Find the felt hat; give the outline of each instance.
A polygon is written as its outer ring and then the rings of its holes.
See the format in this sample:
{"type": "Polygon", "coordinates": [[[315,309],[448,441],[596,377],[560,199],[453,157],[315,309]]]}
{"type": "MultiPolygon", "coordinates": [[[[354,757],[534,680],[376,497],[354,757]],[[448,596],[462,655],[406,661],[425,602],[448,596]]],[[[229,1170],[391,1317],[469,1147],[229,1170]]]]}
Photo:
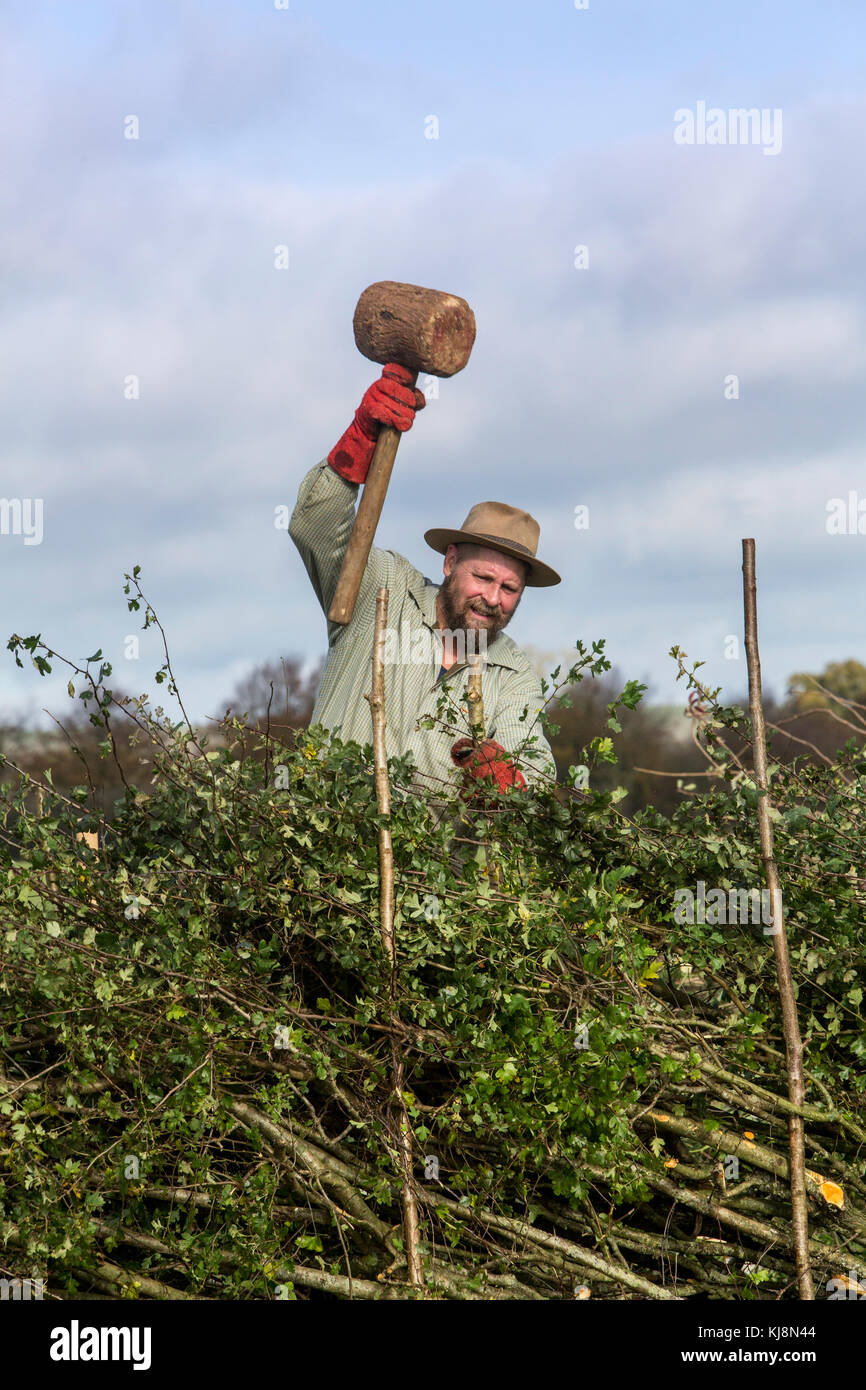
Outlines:
{"type": "Polygon", "coordinates": [[[471,543],[495,549],[524,562],[528,568],[526,586],[547,587],[561,583],[561,576],[550,567],[536,558],[540,529],[539,524],[529,513],[498,502],[488,501],[473,505],[460,529],[433,528],[425,532],[424,539],[435,551],[445,554],[449,544],[471,543]]]}

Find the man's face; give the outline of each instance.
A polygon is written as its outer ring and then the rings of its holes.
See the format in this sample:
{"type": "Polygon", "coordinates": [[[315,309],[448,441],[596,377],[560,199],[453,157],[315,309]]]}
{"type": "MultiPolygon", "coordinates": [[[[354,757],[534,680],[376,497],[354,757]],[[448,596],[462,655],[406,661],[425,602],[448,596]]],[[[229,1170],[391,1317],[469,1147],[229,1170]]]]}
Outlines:
{"type": "Polygon", "coordinates": [[[456,546],[451,544],[445,554],[444,571],[445,578],[439,592],[440,617],[443,628],[455,631],[485,631],[488,644],[506,627],[519,603],[525,583],[526,566],[522,562],[494,549],[479,547],[466,558],[458,559],[456,546]]]}

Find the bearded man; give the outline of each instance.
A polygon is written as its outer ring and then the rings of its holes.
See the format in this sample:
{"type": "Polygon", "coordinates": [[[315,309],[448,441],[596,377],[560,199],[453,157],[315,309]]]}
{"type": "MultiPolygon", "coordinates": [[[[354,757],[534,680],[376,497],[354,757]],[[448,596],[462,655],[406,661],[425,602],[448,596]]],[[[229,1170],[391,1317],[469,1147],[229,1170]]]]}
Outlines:
{"type": "MultiPolygon", "coordinates": [[[[389,623],[385,651],[386,750],[389,757],[412,753],[421,784],[438,788],[457,777],[501,792],[556,778],[555,762],[536,716],[543,705],[540,682],[523,651],[503,632],[519,604],[525,587],[547,587],[561,582],[559,575],[536,557],[539,524],[526,512],[495,501],[474,505],[460,528],[434,528],[424,533],[427,544],[444,556],[442,585],[437,585],[396,552],[371,548],[352,619],[346,626],[328,622],[329,651],[311,721],[362,745],[372,742],[371,714],[365,693],[369,690],[377,589],[389,589],[389,623]],[[482,657],[485,736],[477,748],[467,737],[456,739],[441,717],[433,728],[419,728],[419,720],[437,717],[437,701],[447,679],[454,700],[464,700],[468,658],[477,652],[482,657]]],[[[406,432],[425,401],[406,368],[390,363],[365,394],[351,424],[328,455],[302,481],[289,529],[326,615],[330,607],[353,524],[359,486],[365,481],[382,424],[406,432]]]]}

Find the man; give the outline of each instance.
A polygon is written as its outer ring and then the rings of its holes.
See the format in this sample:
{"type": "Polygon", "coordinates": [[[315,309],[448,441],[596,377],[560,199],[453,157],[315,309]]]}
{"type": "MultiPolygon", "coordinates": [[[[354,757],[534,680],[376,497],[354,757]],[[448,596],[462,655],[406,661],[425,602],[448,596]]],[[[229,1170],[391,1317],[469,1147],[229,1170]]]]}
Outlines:
{"type": "MultiPolygon", "coordinates": [[[[444,556],[444,581],[439,587],[397,553],[372,547],[350,624],[328,623],[329,651],[311,721],[362,745],[373,741],[370,707],[364,695],[369,691],[376,594],[381,586],[390,590],[385,657],[386,750],[389,757],[412,752],[422,785],[435,786],[454,780],[456,766],[467,785],[482,784],[499,792],[556,777],[554,760],[536,717],[543,703],[539,681],[524,654],[503,631],[519,604],[525,586],[542,587],[561,583],[559,575],[535,557],[540,527],[530,514],[494,501],[473,506],[461,528],[435,528],[424,533],[428,544],[444,556]],[[452,699],[465,702],[466,656],[482,654],[485,738],[478,748],[439,718],[435,728],[418,728],[418,720],[436,715],[444,680],[453,684],[452,699]]],[[[289,529],[326,615],[329,609],[352,528],[359,486],[366,480],[380,427],[385,423],[405,432],[426,402],[405,368],[389,363],[363,397],[352,423],[328,455],[303,478],[289,529]]]]}

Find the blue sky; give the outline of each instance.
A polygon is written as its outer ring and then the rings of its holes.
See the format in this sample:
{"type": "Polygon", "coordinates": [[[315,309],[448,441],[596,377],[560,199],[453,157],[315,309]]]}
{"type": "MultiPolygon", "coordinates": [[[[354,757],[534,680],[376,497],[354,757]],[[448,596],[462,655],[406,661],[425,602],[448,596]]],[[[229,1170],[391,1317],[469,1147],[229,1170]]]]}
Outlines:
{"type": "MultiPolygon", "coordinates": [[[[272,524],[276,506],[293,504],[300,480],[343,431],[375,370],[354,349],[350,318],[360,290],[380,277],[411,281],[464,294],[477,312],[478,340],[467,370],[442,386],[401,447],[379,537],[437,579],[442,563],[421,539],[427,526],[459,523],[473,502],[491,497],[528,508],[542,523],[540,552],[565,578],[557,589],[527,593],[509,632],[542,659],[601,636],[623,676],[650,680],[656,700],[680,699],[667,649],[679,642],[732,697],[745,689],[745,659],[725,659],[726,637],[742,633],[740,537],[756,536],[764,681],[781,693],[789,673],[866,653],[863,583],[866,535],[827,535],[826,503],[855,489],[866,502],[862,406],[866,340],[862,267],[865,19],[859,4],[694,3],[441,3],[431,6],[243,2],[48,3],[0,3],[0,272],[4,309],[0,329],[0,497],[44,499],[43,543],[0,534],[1,633],[40,631],[57,650],[80,658],[102,646],[126,690],[149,690],[160,656],[149,633],[134,664],[122,656],[129,624],[121,576],[135,564],[167,630],[187,707],[196,719],[222,711],[236,681],[258,662],[294,653],[312,661],[324,648],[324,624],[291,541],[272,524]],[[755,145],[675,145],[674,112],[698,104],[782,111],[782,149],[772,157],[755,145]],[[289,246],[289,270],[274,269],[274,246],[289,246]],[[590,506],[589,530],[572,525],[578,504],[590,506]],[[141,138],[124,140],[123,121],[135,114],[141,138]],[[140,399],[123,398],[128,375],[140,378],[140,399]],[[574,268],[575,245],[589,246],[589,267],[574,268]],[[739,377],[739,398],[723,395],[730,374],[739,377]]],[[[0,666],[0,722],[48,707],[63,716],[65,683],[17,671],[9,654],[0,666]]]]}

